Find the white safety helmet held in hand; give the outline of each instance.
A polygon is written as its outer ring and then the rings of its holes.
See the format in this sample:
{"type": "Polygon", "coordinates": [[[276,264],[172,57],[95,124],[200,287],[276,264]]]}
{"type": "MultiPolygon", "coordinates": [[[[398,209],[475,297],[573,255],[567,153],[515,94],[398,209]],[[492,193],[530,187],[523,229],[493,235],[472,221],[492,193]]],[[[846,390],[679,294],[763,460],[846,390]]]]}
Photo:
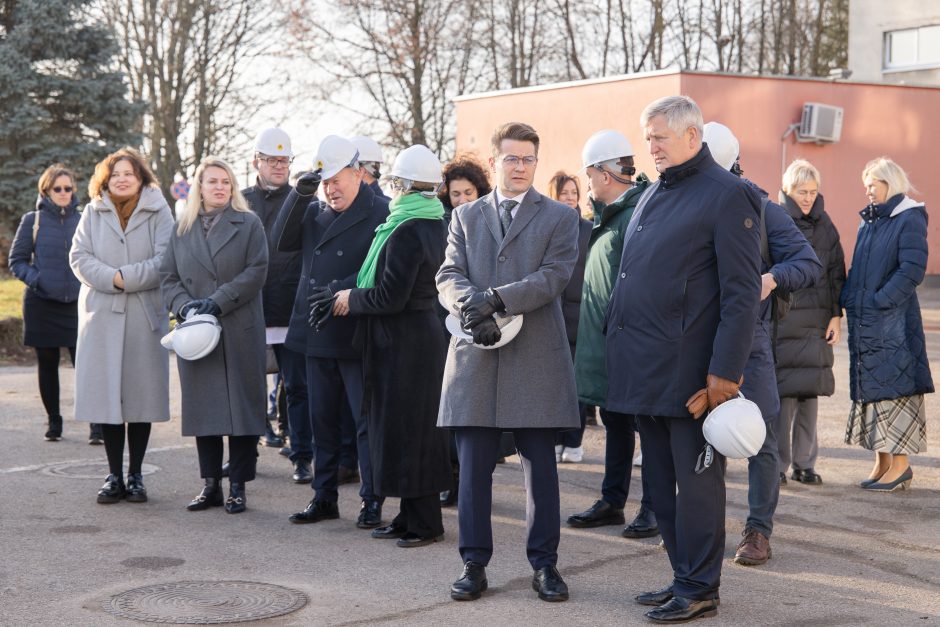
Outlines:
{"type": "Polygon", "coordinates": [[[292,151],[291,142],[290,138],[285,131],[277,127],[273,127],[261,131],[256,137],[254,147],[256,153],[261,153],[268,156],[293,158],[294,155],[292,151]]]}
{"type": "Polygon", "coordinates": [[[161,344],[164,348],[174,351],[178,357],[189,361],[193,361],[203,358],[213,351],[219,342],[221,331],[221,327],[216,317],[209,314],[192,314],[161,339],[161,344]]]}
{"type": "Polygon", "coordinates": [[[717,122],[709,122],[704,125],[703,134],[703,140],[707,145],[714,160],[724,169],[730,171],[739,157],[740,146],[737,139],[729,128],[717,122]]]}
{"type": "Polygon", "coordinates": [[[460,340],[466,341],[478,348],[487,350],[500,348],[511,342],[517,336],[523,325],[523,314],[514,315],[496,314],[495,319],[501,331],[501,339],[493,345],[489,346],[485,346],[481,344],[473,344],[473,339],[472,332],[464,330],[457,315],[449,314],[445,320],[445,325],[448,331],[454,336],[460,340]]]}
{"type": "Polygon", "coordinates": [[[755,403],[740,396],[724,402],[709,413],[703,424],[703,433],[706,441],[725,457],[736,459],[745,459],[756,455],[766,439],[766,425],[759,408],[755,403]]]}
{"type": "Polygon", "coordinates": [[[375,140],[365,136],[355,136],[348,139],[359,152],[359,162],[366,162],[382,163],[383,159],[381,147],[375,140]]]}
{"type": "Polygon", "coordinates": [[[359,153],[356,147],[348,140],[336,135],[329,135],[322,140],[318,148],[313,165],[313,170],[319,170],[322,180],[330,179],[346,167],[358,165],[359,153]]]}
{"type": "Polygon", "coordinates": [[[409,147],[401,151],[397,156],[390,171],[389,176],[407,181],[435,184],[439,184],[443,182],[442,166],[440,161],[437,157],[428,147],[418,144],[409,147]]]}
{"type": "Polygon", "coordinates": [[[629,156],[634,156],[634,151],[628,139],[620,132],[610,129],[606,129],[597,132],[588,139],[582,150],[582,170],[585,170],[591,166],[629,156]]]}

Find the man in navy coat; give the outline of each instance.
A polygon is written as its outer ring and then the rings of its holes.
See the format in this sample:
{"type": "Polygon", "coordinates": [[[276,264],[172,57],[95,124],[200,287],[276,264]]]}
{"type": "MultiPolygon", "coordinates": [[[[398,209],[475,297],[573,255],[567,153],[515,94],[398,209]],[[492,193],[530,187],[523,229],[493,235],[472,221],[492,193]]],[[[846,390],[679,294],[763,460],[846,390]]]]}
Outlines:
{"type": "Polygon", "coordinates": [[[648,473],[652,503],[673,571],[673,583],[660,591],[637,596],[638,603],[657,606],[645,615],[654,621],[668,623],[717,614],[721,565],[725,541],[725,507],[724,458],[703,455],[706,444],[702,430],[701,414],[737,395],[752,341],[761,293],[758,196],[741,180],[715,163],[707,147],[702,144],[703,120],[698,106],[688,97],[674,96],[652,102],[641,115],[641,125],[660,177],[639,202],[626,233],[620,272],[607,313],[608,409],[637,417],[644,453],[644,473],[648,473]]]}

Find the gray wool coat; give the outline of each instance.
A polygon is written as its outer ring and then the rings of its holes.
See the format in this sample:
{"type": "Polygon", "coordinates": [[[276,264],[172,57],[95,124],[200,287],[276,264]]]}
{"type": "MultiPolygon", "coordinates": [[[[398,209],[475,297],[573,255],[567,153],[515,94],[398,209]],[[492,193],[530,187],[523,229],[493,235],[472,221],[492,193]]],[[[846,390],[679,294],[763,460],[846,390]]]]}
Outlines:
{"type": "Polygon", "coordinates": [[[113,203],[106,193],[86,206],[74,236],[70,253],[70,267],[81,282],[78,305],[79,315],[75,370],[75,416],[77,420],[105,424],[119,424],[127,422],[159,422],[169,420],[169,376],[167,351],[160,346],[160,339],[167,332],[168,316],[161,297],[159,267],[172,230],[173,220],[169,207],[158,188],[144,188],[137,206],[123,231],[113,203]],[[123,292],[112,285],[114,275],[120,269],[125,285],[123,292]]]}
{"type": "Polygon", "coordinates": [[[267,244],[261,220],[252,212],[240,212],[229,207],[205,237],[199,219],[182,236],[174,229],[161,269],[163,296],[167,308],[176,314],[187,303],[195,299],[210,298],[222,309],[219,319],[222,329],[219,343],[209,355],[196,361],[176,359],[181,383],[182,411],[182,436],[233,435],[263,435],[266,421],[265,342],[265,325],[260,294],[266,278],[268,255],[267,244]]]}
{"type": "Polygon", "coordinates": [[[456,314],[459,310],[458,299],[475,291],[495,287],[509,314],[524,314],[524,324],[514,340],[500,349],[485,350],[451,337],[445,368],[438,422],[440,427],[548,428],[567,429],[580,427],[573,370],[560,297],[572,274],[578,255],[578,215],[570,208],[529,189],[506,236],[502,237],[494,192],[453,210],[445,260],[437,275],[437,287],[447,310],[456,314]]]}

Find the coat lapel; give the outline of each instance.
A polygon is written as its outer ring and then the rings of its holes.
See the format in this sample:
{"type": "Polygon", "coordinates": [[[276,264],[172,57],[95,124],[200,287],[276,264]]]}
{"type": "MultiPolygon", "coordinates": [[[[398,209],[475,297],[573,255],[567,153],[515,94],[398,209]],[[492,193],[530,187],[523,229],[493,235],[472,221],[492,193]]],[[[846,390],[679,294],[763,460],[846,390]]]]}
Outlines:
{"type": "Polygon", "coordinates": [[[491,233],[498,243],[503,240],[501,225],[499,221],[495,190],[482,198],[479,207],[485,222],[491,233]]]}
{"type": "Polygon", "coordinates": [[[185,235],[188,240],[187,244],[189,249],[201,265],[208,270],[212,277],[216,279],[216,273],[214,264],[212,260],[206,238],[203,234],[201,225],[198,216],[196,221],[185,235]]]}
{"type": "Polygon", "coordinates": [[[238,224],[244,223],[244,216],[230,207],[229,206],[219,220],[210,231],[206,240],[211,258],[215,258],[219,251],[235,236],[239,229],[238,224]]]}
{"type": "MultiPolygon", "coordinates": [[[[317,246],[318,249],[327,243],[327,242],[353,227],[367,218],[367,214],[358,204],[354,203],[351,207],[337,216],[328,227],[317,246]]],[[[317,219],[321,220],[322,213],[317,219]]]]}
{"type": "Polygon", "coordinates": [[[125,234],[121,227],[114,205],[106,193],[93,203],[93,208],[101,213],[102,218],[107,225],[123,240],[125,234]]]}
{"type": "Polygon", "coordinates": [[[530,188],[523,200],[517,211],[516,216],[512,221],[509,230],[503,239],[500,247],[500,251],[505,248],[507,244],[517,237],[529,222],[533,219],[540,209],[542,197],[534,188],[530,188]]]}

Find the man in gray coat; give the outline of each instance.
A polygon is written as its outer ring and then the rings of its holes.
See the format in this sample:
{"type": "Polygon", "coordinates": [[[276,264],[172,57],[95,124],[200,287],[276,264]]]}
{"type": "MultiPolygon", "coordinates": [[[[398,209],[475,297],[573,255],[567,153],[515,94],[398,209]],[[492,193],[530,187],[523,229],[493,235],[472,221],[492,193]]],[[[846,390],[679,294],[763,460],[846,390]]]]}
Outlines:
{"type": "Polygon", "coordinates": [[[532,188],[540,139],[533,128],[523,123],[507,123],[493,133],[490,163],[498,184],[492,193],[453,210],[446,257],[436,279],[444,305],[473,336],[473,341],[451,338],[445,369],[438,425],[454,429],[461,471],[459,486],[459,548],[464,564],[463,574],[450,588],[454,600],[476,600],[487,587],[485,569],[493,550],[491,522],[492,480],[501,432],[512,431],[526,478],[527,500],[527,556],[535,572],[532,585],[543,601],[567,601],[568,589],[555,567],[560,533],[559,494],[554,448],[557,430],[579,428],[576,392],[560,298],[577,261],[578,215],[568,207],[541,195],[532,188]],[[493,346],[501,337],[495,314],[524,315],[523,326],[513,341],[491,351],[477,345],[493,346]]]}

